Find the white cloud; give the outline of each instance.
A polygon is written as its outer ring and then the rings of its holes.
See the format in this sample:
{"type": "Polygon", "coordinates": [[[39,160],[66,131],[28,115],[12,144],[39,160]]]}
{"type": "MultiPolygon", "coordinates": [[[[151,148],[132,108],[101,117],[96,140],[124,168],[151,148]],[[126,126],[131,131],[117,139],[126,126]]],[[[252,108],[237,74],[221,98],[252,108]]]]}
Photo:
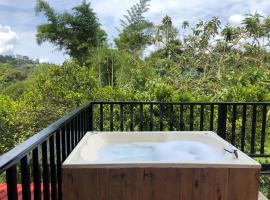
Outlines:
{"type": "Polygon", "coordinates": [[[234,14],[230,16],[228,20],[229,24],[231,24],[233,26],[237,26],[241,25],[242,22],[244,18],[245,17],[241,14],[234,14]]]}
{"type": "Polygon", "coordinates": [[[148,56],[155,51],[156,51],[162,48],[162,45],[164,48],[164,45],[160,44],[156,44],[158,45],[150,45],[145,49],[143,53],[143,57],[147,57],[148,56]]]}
{"type": "Polygon", "coordinates": [[[15,53],[17,54],[30,56],[28,57],[33,58],[40,58],[45,62],[50,62],[60,64],[64,62],[64,60],[68,59],[69,57],[62,52],[57,50],[56,47],[51,44],[47,42],[46,42],[39,46],[36,42],[36,36],[35,38],[36,32],[34,31],[30,31],[28,32],[22,32],[18,33],[18,35],[20,39],[18,42],[15,53]],[[43,59],[47,58],[46,59],[46,60],[43,59]]]}
{"type": "MultiPolygon", "coordinates": [[[[245,14],[254,13],[254,11],[258,11],[260,13],[264,13],[269,14],[270,6],[270,0],[260,0],[256,1],[250,0],[225,0],[227,1],[220,0],[189,0],[150,0],[150,8],[147,14],[146,12],[146,17],[155,23],[161,23],[163,17],[167,14],[171,17],[175,25],[180,28],[183,21],[188,20],[192,25],[200,20],[207,20],[215,16],[219,17],[223,23],[228,23],[228,21],[234,25],[238,25],[245,14]]],[[[122,16],[127,13],[125,11],[140,0],[91,0],[91,4],[100,19],[101,23],[110,36],[115,37],[118,33],[114,27],[119,27],[119,19],[123,18],[122,16]]]]}
{"type": "MultiPolygon", "coordinates": [[[[214,16],[219,16],[223,24],[229,22],[234,25],[239,25],[242,16],[249,13],[253,13],[256,11],[265,15],[270,15],[270,0],[186,0],[151,0],[150,5],[150,9],[146,16],[147,18],[155,23],[161,23],[163,17],[168,14],[172,19],[177,28],[180,28],[183,21],[188,20],[192,26],[196,22],[200,20],[207,20],[214,16]]],[[[66,57],[60,52],[55,50],[55,48],[51,45],[46,43],[41,46],[36,45],[35,34],[36,26],[46,21],[43,15],[35,16],[34,12],[35,0],[0,0],[0,24],[10,25],[20,38],[19,42],[16,46],[16,53],[35,58],[49,58],[49,62],[61,63],[66,57]]],[[[86,0],[91,3],[91,8],[96,12],[102,26],[108,34],[111,43],[113,37],[115,37],[119,34],[115,27],[121,28],[119,21],[126,12],[125,11],[140,0],[86,0]]],[[[83,0],[46,0],[58,11],[70,11],[71,8],[80,4],[83,0]]],[[[13,42],[9,46],[5,44],[5,49],[14,49],[13,42]]],[[[11,52],[14,50],[9,50],[7,51],[11,52]]]]}
{"type": "Polygon", "coordinates": [[[18,38],[17,34],[13,31],[11,29],[9,26],[4,26],[0,25],[0,53],[1,55],[12,54],[15,48],[16,44],[18,40],[18,38]]]}
{"type": "Polygon", "coordinates": [[[39,58],[39,62],[42,63],[48,63],[49,62],[49,58],[45,57],[41,57],[43,58],[39,58]]]}

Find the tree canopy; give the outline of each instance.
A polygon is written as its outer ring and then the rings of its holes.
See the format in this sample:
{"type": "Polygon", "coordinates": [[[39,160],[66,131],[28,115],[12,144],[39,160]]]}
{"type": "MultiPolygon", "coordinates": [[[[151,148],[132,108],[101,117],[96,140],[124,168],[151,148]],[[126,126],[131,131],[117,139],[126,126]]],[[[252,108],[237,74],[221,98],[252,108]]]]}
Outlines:
{"type": "Polygon", "coordinates": [[[152,43],[153,39],[152,35],[153,33],[152,29],[153,27],[153,23],[145,19],[146,18],[142,15],[147,12],[149,8],[149,4],[150,0],[140,0],[137,4],[133,5],[130,9],[127,10],[127,15],[123,15],[124,19],[121,19],[120,22],[123,29],[120,33],[118,38],[114,40],[116,45],[119,50],[124,50],[129,52],[138,53],[140,54],[147,46],[148,45],[152,43]]]}
{"type": "Polygon", "coordinates": [[[35,9],[37,14],[43,13],[47,19],[49,23],[42,24],[37,27],[37,35],[36,35],[38,44],[41,44],[46,41],[50,42],[55,45],[60,49],[65,50],[68,55],[77,60],[82,64],[84,64],[91,51],[96,47],[104,45],[106,41],[106,33],[101,28],[96,15],[90,6],[90,3],[86,3],[86,1],[83,1],[82,4],[73,8],[71,13],[63,12],[65,13],[58,13],[46,2],[42,0],[38,0],[37,4],[35,9]]]}

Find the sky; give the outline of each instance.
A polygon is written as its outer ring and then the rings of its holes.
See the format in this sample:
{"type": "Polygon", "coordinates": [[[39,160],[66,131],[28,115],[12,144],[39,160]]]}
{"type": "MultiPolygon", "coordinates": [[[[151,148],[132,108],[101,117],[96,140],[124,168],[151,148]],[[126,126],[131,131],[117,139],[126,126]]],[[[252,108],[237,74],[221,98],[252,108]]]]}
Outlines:
{"type": "MultiPolygon", "coordinates": [[[[28,56],[33,59],[38,59],[42,62],[47,62],[60,64],[69,57],[55,47],[49,43],[45,43],[40,46],[36,44],[36,29],[38,25],[46,22],[46,18],[42,15],[36,16],[34,10],[36,0],[0,0],[0,55],[23,55],[28,56]]],[[[207,20],[214,16],[219,17],[223,24],[228,23],[235,25],[239,25],[245,14],[257,12],[266,16],[270,14],[270,0],[152,0],[150,3],[150,9],[145,16],[155,23],[160,23],[162,19],[166,14],[172,17],[175,26],[180,29],[182,22],[186,20],[193,24],[200,20],[207,20]]],[[[140,0],[88,0],[96,13],[103,28],[107,33],[109,37],[109,41],[112,42],[114,37],[118,35],[117,27],[120,28],[119,21],[126,12],[128,8],[140,0]]],[[[83,0],[46,0],[58,12],[70,11],[72,7],[80,4],[83,0]]]]}

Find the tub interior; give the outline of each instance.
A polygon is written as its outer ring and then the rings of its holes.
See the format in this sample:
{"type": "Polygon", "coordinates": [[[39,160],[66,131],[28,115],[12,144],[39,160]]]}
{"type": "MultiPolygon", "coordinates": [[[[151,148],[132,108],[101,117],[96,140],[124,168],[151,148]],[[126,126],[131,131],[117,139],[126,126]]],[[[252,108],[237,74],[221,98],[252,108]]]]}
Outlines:
{"type": "MultiPolygon", "coordinates": [[[[176,140],[174,141],[168,141],[156,143],[119,143],[105,144],[102,148],[98,150],[95,162],[132,162],[139,161],[137,162],[148,161],[155,161],[159,162],[168,161],[216,161],[223,159],[222,151],[217,151],[219,150],[213,148],[209,145],[200,142],[184,140],[186,141],[176,140]]],[[[86,154],[82,150],[81,155],[86,160],[91,161],[86,154]]]]}
{"type": "Polygon", "coordinates": [[[239,150],[238,150],[238,158],[236,158],[234,154],[224,151],[225,147],[236,148],[212,132],[193,132],[120,132],[90,132],[86,134],[63,164],[65,165],[78,165],[85,164],[89,165],[102,164],[123,164],[146,163],[156,163],[200,164],[237,165],[241,166],[246,165],[259,168],[261,166],[255,161],[239,150]]]}

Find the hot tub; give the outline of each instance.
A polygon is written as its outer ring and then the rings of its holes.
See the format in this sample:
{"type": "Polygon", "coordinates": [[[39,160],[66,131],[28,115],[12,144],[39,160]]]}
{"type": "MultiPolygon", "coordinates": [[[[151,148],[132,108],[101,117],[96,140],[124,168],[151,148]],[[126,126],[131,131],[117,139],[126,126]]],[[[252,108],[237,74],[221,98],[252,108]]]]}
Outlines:
{"type": "Polygon", "coordinates": [[[63,194],[65,200],[74,199],[109,200],[113,199],[118,200],[187,200],[191,199],[206,200],[258,200],[258,192],[260,164],[249,157],[212,132],[202,131],[204,132],[91,132],[87,133],[63,164],[63,194]]]}

